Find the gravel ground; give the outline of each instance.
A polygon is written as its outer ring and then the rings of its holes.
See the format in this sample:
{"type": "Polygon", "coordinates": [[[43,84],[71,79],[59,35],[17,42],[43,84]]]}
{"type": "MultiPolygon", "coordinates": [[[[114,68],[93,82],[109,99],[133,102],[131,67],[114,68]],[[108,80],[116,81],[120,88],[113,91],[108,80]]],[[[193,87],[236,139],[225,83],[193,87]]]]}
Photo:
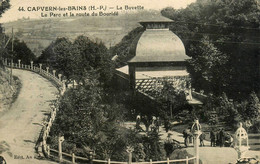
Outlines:
{"type": "Polygon", "coordinates": [[[16,101],[12,104],[11,108],[0,116],[0,151],[1,155],[6,159],[8,164],[14,164],[18,163],[21,164],[25,164],[52,163],[52,162],[43,160],[39,160],[34,157],[38,156],[35,153],[34,147],[37,140],[42,127],[42,122],[47,115],[50,111],[50,105],[52,100],[55,100],[58,93],[58,90],[46,79],[35,73],[29,71],[19,70],[13,70],[13,74],[21,80],[22,86],[20,93],[16,101]]]}

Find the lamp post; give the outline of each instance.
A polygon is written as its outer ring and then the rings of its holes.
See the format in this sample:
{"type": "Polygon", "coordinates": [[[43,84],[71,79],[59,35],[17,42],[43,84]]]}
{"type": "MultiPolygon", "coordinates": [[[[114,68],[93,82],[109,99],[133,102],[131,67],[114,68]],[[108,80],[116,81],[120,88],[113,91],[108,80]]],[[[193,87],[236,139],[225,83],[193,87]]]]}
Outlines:
{"type": "Polygon", "coordinates": [[[199,164],[199,136],[202,134],[201,129],[201,125],[200,125],[198,120],[195,120],[195,121],[191,128],[191,131],[194,138],[194,147],[196,159],[196,164],[199,164]]]}
{"type": "Polygon", "coordinates": [[[238,158],[242,158],[245,157],[246,152],[248,151],[250,147],[249,148],[248,135],[246,131],[242,126],[242,123],[240,123],[240,127],[236,130],[234,138],[234,148],[237,152],[238,154],[238,158]]]}

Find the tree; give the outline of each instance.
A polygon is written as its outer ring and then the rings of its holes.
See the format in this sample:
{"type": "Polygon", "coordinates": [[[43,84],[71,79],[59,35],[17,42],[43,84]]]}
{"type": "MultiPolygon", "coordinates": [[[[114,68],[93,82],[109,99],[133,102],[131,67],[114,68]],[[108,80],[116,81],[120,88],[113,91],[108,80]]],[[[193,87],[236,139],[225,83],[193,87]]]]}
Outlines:
{"type": "Polygon", "coordinates": [[[163,146],[160,142],[160,136],[156,131],[152,131],[148,133],[147,132],[147,136],[144,136],[143,139],[143,143],[146,156],[146,160],[148,161],[149,159],[156,160],[162,160],[165,155],[162,150],[163,150],[163,146]]]}
{"type": "MultiPolygon", "coordinates": [[[[99,81],[105,85],[106,87],[109,84],[112,78],[114,69],[114,66],[111,60],[111,57],[107,49],[103,43],[101,41],[100,43],[96,42],[92,42],[88,37],[81,35],[76,38],[74,42],[74,46],[79,50],[80,56],[77,60],[81,60],[79,65],[80,65],[79,69],[84,68],[87,70],[89,70],[92,68],[96,70],[100,74],[99,81]]],[[[81,70],[77,71],[80,72],[80,71],[81,70]]],[[[77,75],[80,76],[82,75],[77,75]]]]}
{"type": "Polygon", "coordinates": [[[200,80],[200,85],[204,85],[204,90],[205,88],[207,92],[212,92],[218,96],[221,92],[221,88],[225,87],[227,84],[226,80],[228,79],[228,73],[225,68],[225,64],[226,64],[228,59],[227,55],[219,51],[210,41],[208,37],[204,37],[201,42],[200,44],[191,45],[190,50],[191,51],[192,51],[195,56],[196,53],[196,56],[189,61],[189,64],[193,67],[189,70],[191,71],[191,76],[193,80],[200,80]]]}
{"type": "Polygon", "coordinates": [[[218,103],[217,112],[218,110],[218,115],[222,120],[226,122],[228,126],[233,128],[237,128],[237,124],[242,121],[242,117],[240,113],[238,112],[236,103],[231,99],[228,99],[227,95],[224,92],[221,97],[220,95],[217,99],[218,103]]]}
{"type": "Polygon", "coordinates": [[[56,42],[56,44],[54,48],[53,47],[54,56],[56,56],[55,64],[53,65],[57,70],[57,71],[62,73],[67,79],[67,83],[68,83],[75,77],[72,75],[75,75],[78,67],[79,67],[79,62],[78,57],[79,59],[79,53],[78,49],[74,46],[73,45],[71,41],[67,38],[60,38],[59,42],[56,42]]]}
{"type": "Polygon", "coordinates": [[[64,76],[66,77],[66,85],[72,81],[75,77],[75,72],[78,72],[77,68],[80,67],[78,57],[79,59],[79,52],[78,50],[68,38],[62,37],[61,38],[57,38],[56,41],[51,43],[48,47],[44,49],[41,55],[38,59],[37,62],[49,67],[50,67],[56,70],[64,76]]]}
{"type": "Polygon", "coordinates": [[[68,84],[71,80],[75,80],[79,83],[84,83],[85,79],[83,79],[85,71],[90,71],[95,70],[100,75],[98,78],[100,85],[108,86],[112,78],[114,67],[113,63],[110,59],[110,56],[107,49],[102,42],[99,43],[91,41],[88,37],[82,36],[78,36],[72,43],[68,38],[63,37],[61,38],[57,38],[55,42],[53,42],[43,51],[41,56],[38,59],[38,63],[42,63],[48,66],[50,66],[57,70],[65,76],[68,84]]]}
{"type": "Polygon", "coordinates": [[[127,61],[128,61],[135,56],[135,52],[133,52],[136,48],[137,42],[142,33],[143,33],[144,29],[145,28],[139,27],[136,28],[128,33],[119,43],[110,49],[112,55],[113,54],[118,56],[118,58],[116,60],[116,67],[119,67],[127,65],[127,61]]]}
{"type": "MultiPolygon", "coordinates": [[[[2,15],[6,10],[10,8],[10,0],[4,0],[6,1],[2,1],[0,5],[0,16],[2,16],[2,15]]],[[[2,31],[2,26],[1,28],[1,33],[2,31]]]]}
{"type": "Polygon", "coordinates": [[[202,0],[191,4],[187,8],[176,10],[172,8],[163,9],[161,13],[168,18],[173,19],[175,23],[169,28],[181,38],[185,45],[187,55],[191,56],[196,62],[198,67],[209,66],[211,65],[207,65],[222,55],[226,56],[221,63],[217,63],[219,66],[214,67],[214,61],[209,73],[204,71],[207,69],[197,69],[194,64],[187,70],[191,73],[192,79],[192,84],[196,89],[219,94],[226,92],[229,97],[238,100],[243,100],[253,91],[260,91],[259,64],[259,37],[254,37],[260,33],[259,28],[260,24],[259,11],[260,10],[258,1],[252,0],[247,0],[234,2],[228,1],[222,1],[202,0]],[[209,47],[205,45],[205,38],[206,36],[209,43],[209,47]],[[203,53],[204,58],[200,60],[203,53]],[[213,53],[213,56],[207,53],[213,53]]]}
{"type": "Polygon", "coordinates": [[[30,61],[34,61],[36,58],[35,54],[31,51],[31,50],[26,44],[24,41],[20,41],[20,40],[16,38],[14,39],[13,48],[13,52],[12,49],[12,43],[13,42],[9,41],[3,55],[6,59],[7,58],[11,59],[12,58],[14,62],[18,62],[19,58],[24,64],[30,64],[30,61]]]}
{"type": "Polygon", "coordinates": [[[103,102],[104,96],[106,96],[103,89],[99,85],[97,73],[96,71],[85,71],[84,76],[85,81],[74,88],[67,90],[60,100],[59,107],[55,122],[54,122],[51,134],[54,137],[63,134],[66,142],[75,143],[78,150],[88,147],[96,152],[96,158],[102,159],[125,160],[127,156],[125,149],[128,144],[134,145],[132,141],[138,141],[136,134],[131,130],[121,127],[119,123],[123,121],[123,117],[121,111],[121,106],[115,103],[109,103],[103,102]]]}
{"type": "Polygon", "coordinates": [[[246,107],[245,114],[249,120],[251,120],[253,122],[257,121],[260,115],[260,103],[258,98],[255,92],[252,92],[250,95],[249,100],[248,98],[248,103],[246,107]]]}
{"type": "MultiPolygon", "coordinates": [[[[160,109],[160,114],[162,118],[168,119],[168,116],[170,116],[173,114],[177,115],[176,116],[185,109],[187,109],[188,104],[186,98],[186,96],[182,87],[180,86],[182,85],[175,85],[166,80],[163,80],[162,83],[162,88],[158,88],[156,96],[156,101],[161,105],[160,109]]],[[[180,78],[176,80],[180,82],[178,84],[183,83],[181,82],[186,83],[185,79],[183,82],[180,78]]]]}

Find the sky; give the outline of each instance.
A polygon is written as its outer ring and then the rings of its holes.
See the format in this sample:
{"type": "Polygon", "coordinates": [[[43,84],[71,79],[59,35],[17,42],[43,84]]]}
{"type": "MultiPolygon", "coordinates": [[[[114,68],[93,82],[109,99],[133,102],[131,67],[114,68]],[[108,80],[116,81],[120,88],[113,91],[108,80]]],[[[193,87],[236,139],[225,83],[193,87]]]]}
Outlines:
{"type": "MultiPolygon", "coordinates": [[[[117,6],[125,6],[123,5],[135,6],[139,5],[144,6],[144,9],[152,9],[159,10],[166,7],[170,6],[176,9],[183,8],[184,8],[189,4],[196,1],[197,0],[10,0],[11,6],[11,8],[4,13],[0,19],[1,24],[2,23],[10,21],[14,21],[21,18],[25,17],[26,18],[30,17],[31,18],[41,18],[41,11],[27,11],[28,7],[47,6],[56,6],[61,7],[76,6],[88,6],[93,5],[97,6],[104,5],[116,7],[117,6]],[[19,7],[23,7],[26,11],[18,11],[19,7]]],[[[132,11],[126,11],[129,12],[134,12],[132,11]]]]}

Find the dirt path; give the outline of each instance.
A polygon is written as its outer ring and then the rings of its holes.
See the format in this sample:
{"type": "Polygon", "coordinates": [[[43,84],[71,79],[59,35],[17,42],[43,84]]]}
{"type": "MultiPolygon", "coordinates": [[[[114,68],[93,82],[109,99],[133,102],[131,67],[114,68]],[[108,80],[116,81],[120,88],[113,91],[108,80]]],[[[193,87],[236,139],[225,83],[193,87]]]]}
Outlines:
{"type": "Polygon", "coordinates": [[[0,115],[0,154],[2,150],[3,152],[1,155],[6,159],[8,164],[17,164],[15,163],[24,164],[53,163],[49,161],[39,160],[35,158],[36,156],[34,148],[35,144],[37,140],[42,127],[41,124],[43,120],[50,111],[50,105],[52,100],[55,100],[58,93],[57,89],[46,79],[35,73],[29,71],[19,70],[14,70],[13,73],[16,76],[21,80],[22,86],[20,93],[17,99],[12,106],[11,109],[0,115]]]}

